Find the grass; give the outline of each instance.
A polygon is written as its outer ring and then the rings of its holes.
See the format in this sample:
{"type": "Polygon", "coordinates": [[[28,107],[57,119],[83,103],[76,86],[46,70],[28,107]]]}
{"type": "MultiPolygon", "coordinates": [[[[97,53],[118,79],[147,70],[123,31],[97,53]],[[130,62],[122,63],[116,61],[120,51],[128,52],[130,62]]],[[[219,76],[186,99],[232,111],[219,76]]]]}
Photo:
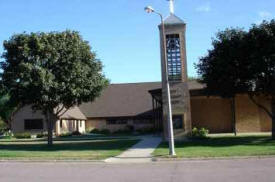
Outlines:
{"type": "MultiPolygon", "coordinates": [[[[218,157],[222,157],[245,156],[256,156],[271,155],[275,155],[275,140],[271,140],[271,136],[211,136],[210,138],[201,140],[196,140],[181,142],[175,142],[175,149],[178,157],[191,158],[199,158],[218,157]]],[[[168,143],[163,143],[158,146],[158,148],[154,151],[154,155],[158,157],[167,157],[168,151],[168,143]]]]}
{"type": "Polygon", "coordinates": [[[115,156],[119,154],[133,145],[139,141],[135,139],[117,139],[107,138],[103,139],[97,138],[88,140],[87,137],[84,141],[80,138],[72,138],[72,140],[69,138],[63,139],[59,138],[55,141],[53,146],[47,146],[45,139],[20,139],[22,140],[14,139],[4,139],[0,140],[0,159],[5,159],[38,160],[97,160],[115,156]]]}

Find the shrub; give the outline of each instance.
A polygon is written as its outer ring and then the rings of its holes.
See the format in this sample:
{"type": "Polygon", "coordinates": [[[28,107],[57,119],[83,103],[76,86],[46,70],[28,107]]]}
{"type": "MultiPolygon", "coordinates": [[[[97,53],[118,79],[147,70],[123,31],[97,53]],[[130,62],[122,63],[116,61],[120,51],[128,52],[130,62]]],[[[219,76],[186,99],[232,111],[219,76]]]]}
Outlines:
{"type": "Polygon", "coordinates": [[[45,133],[40,133],[36,135],[36,138],[43,138],[49,136],[45,133]]]}
{"type": "Polygon", "coordinates": [[[72,136],[72,133],[68,132],[66,133],[62,133],[58,136],[61,137],[68,137],[72,136]]]}
{"type": "Polygon", "coordinates": [[[5,122],[1,120],[1,117],[0,120],[0,135],[4,134],[7,130],[8,132],[8,126],[5,122]]]}
{"type": "Polygon", "coordinates": [[[73,136],[78,136],[82,135],[79,131],[75,131],[73,132],[72,133],[73,136]]]}
{"type": "Polygon", "coordinates": [[[100,131],[99,130],[95,128],[96,129],[93,129],[89,132],[95,134],[100,134],[100,131]]]}
{"type": "Polygon", "coordinates": [[[109,135],[111,133],[110,130],[106,129],[104,129],[100,131],[102,133],[100,134],[109,135]]]}
{"type": "Polygon", "coordinates": [[[27,132],[25,133],[20,133],[14,134],[14,137],[18,139],[24,139],[29,138],[27,139],[31,138],[31,134],[27,132]]]}
{"type": "Polygon", "coordinates": [[[109,135],[111,133],[110,130],[106,129],[100,130],[96,129],[92,129],[90,132],[90,133],[95,134],[109,135]]]}
{"type": "Polygon", "coordinates": [[[204,128],[199,129],[195,127],[195,128],[192,129],[191,138],[199,139],[203,139],[208,137],[207,136],[209,132],[210,131],[204,128]]]}
{"type": "Polygon", "coordinates": [[[122,135],[130,134],[133,132],[128,129],[120,129],[114,132],[113,133],[113,134],[117,134],[122,135]]]}

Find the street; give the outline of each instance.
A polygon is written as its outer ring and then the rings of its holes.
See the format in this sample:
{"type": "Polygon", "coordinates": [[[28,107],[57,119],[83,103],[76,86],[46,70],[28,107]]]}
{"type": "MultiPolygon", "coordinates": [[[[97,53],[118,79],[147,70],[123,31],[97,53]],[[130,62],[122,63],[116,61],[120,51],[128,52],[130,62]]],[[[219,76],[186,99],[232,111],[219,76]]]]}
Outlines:
{"type": "Polygon", "coordinates": [[[87,181],[92,182],[164,182],[197,182],[201,181],[206,182],[275,182],[275,158],[267,158],[263,159],[246,159],[224,160],[196,160],[172,162],[158,162],[139,164],[112,164],[89,162],[5,162],[0,162],[0,182],[18,182],[22,181],[31,182],[75,182],[79,181],[83,182],[87,181]]]}

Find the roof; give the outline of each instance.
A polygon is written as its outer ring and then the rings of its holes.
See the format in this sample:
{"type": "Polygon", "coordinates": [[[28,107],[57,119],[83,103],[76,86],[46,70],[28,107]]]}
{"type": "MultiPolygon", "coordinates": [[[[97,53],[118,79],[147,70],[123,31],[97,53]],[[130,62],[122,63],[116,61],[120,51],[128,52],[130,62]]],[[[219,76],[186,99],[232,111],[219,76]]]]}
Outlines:
{"type": "Polygon", "coordinates": [[[170,14],[170,16],[169,16],[164,20],[164,24],[169,25],[176,25],[183,24],[184,26],[185,22],[175,15],[174,14],[170,14]]]}
{"type": "Polygon", "coordinates": [[[70,109],[61,116],[60,118],[65,119],[70,119],[81,120],[85,120],[87,119],[85,115],[82,113],[78,107],[74,107],[70,109]]]}
{"type": "Polygon", "coordinates": [[[149,82],[147,83],[139,83],[117,84],[111,84],[103,91],[102,95],[93,102],[85,103],[79,106],[82,112],[88,117],[115,117],[128,116],[126,117],[141,115],[147,115],[152,109],[152,99],[150,93],[147,91],[154,89],[161,88],[161,82],[149,82]]]}
{"type": "MultiPolygon", "coordinates": [[[[79,106],[79,107],[82,112],[87,118],[116,117],[124,117],[143,116],[147,116],[151,114],[152,110],[152,98],[149,92],[151,90],[161,89],[161,82],[147,82],[143,83],[135,83],[117,84],[113,84],[109,85],[95,101],[83,104],[79,106]]],[[[204,86],[196,81],[189,81],[188,84],[190,90],[196,90],[204,88],[204,86]]]]}

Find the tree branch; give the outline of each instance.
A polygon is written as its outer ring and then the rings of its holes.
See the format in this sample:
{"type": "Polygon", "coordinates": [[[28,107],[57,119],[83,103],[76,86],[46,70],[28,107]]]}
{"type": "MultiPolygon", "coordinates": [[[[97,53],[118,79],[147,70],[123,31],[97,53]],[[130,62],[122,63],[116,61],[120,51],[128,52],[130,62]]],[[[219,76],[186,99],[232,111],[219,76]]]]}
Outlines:
{"type": "Polygon", "coordinates": [[[65,107],[63,105],[60,109],[59,107],[58,105],[57,110],[55,114],[57,117],[60,113],[65,107]]]}
{"type": "Polygon", "coordinates": [[[60,117],[67,112],[70,108],[64,110],[61,114],[59,113],[66,107],[62,107],[64,108],[57,114],[59,114],[61,115],[57,115],[59,119],[59,117],[60,117]]]}
{"type": "Polygon", "coordinates": [[[252,94],[248,94],[251,101],[256,105],[263,110],[272,118],[274,117],[272,113],[272,112],[269,111],[266,107],[259,103],[255,100],[252,94]]]}

